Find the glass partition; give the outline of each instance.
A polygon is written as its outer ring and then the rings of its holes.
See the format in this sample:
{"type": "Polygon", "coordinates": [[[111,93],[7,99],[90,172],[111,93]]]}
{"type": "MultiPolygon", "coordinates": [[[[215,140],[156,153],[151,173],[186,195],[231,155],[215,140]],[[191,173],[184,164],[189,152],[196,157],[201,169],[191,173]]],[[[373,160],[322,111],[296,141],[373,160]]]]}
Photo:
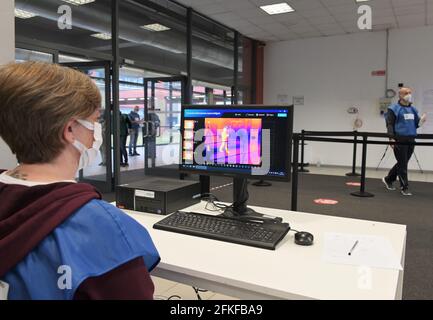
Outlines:
{"type": "Polygon", "coordinates": [[[37,41],[39,45],[49,47],[53,49],[64,51],[69,48],[73,49],[78,48],[104,54],[111,54],[111,7],[111,0],[99,0],[78,5],[75,5],[63,0],[15,0],[15,17],[16,39],[21,42],[33,42],[37,41]]]}
{"type": "Polygon", "coordinates": [[[192,26],[192,75],[194,79],[201,81],[213,83],[217,85],[231,88],[234,83],[234,32],[198,14],[193,13],[192,26]]]}

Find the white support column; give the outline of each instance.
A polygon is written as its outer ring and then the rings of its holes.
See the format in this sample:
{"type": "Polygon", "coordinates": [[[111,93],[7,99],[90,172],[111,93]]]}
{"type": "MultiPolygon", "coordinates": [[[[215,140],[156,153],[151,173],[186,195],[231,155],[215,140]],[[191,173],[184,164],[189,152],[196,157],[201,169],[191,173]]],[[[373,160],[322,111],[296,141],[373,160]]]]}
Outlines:
{"type": "MultiPolygon", "coordinates": [[[[1,0],[0,3],[0,44],[1,42],[0,51],[0,65],[2,65],[9,62],[13,62],[15,58],[15,25],[14,8],[15,0],[1,0]]],[[[15,167],[17,162],[15,156],[11,152],[8,146],[4,142],[0,137],[0,169],[9,169],[15,167]]]]}

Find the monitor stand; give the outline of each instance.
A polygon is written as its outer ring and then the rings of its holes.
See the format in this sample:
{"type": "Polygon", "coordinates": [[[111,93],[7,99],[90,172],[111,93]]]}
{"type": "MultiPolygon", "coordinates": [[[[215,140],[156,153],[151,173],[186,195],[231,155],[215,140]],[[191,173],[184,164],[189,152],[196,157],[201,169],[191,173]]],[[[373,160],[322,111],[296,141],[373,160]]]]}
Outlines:
{"type": "Polygon", "coordinates": [[[247,202],[249,198],[248,188],[248,184],[247,179],[243,178],[233,178],[233,203],[231,207],[226,209],[222,215],[226,217],[234,218],[247,217],[260,217],[264,218],[268,220],[275,220],[275,222],[281,222],[282,218],[267,216],[259,213],[250,208],[247,207],[247,202]]]}

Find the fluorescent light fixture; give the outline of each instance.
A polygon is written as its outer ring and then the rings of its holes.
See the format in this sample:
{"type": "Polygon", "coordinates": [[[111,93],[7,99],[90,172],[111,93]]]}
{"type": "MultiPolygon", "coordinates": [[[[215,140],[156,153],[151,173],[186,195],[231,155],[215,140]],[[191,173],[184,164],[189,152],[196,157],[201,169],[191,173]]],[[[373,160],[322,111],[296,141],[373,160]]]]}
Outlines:
{"type": "Polygon", "coordinates": [[[270,5],[261,6],[259,7],[267,13],[271,15],[286,13],[292,12],[295,11],[289,4],[284,2],[285,3],[283,3],[274,4],[270,5]]]}
{"type": "Polygon", "coordinates": [[[355,0],[355,2],[359,3],[363,2],[367,2],[371,0],[355,0]]]}
{"type": "Polygon", "coordinates": [[[150,24],[142,26],[140,27],[142,28],[150,31],[159,32],[170,30],[170,28],[158,23],[153,23],[155,24],[150,24]]]}
{"type": "Polygon", "coordinates": [[[111,34],[107,33],[95,33],[97,34],[93,34],[90,36],[103,40],[111,40],[111,34]]]}
{"type": "Polygon", "coordinates": [[[36,16],[38,15],[32,12],[27,11],[20,9],[15,8],[15,17],[17,18],[24,19],[28,19],[36,16]]]}
{"type": "Polygon", "coordinates": [[[88,4],[96,1],[94,0],[63,0],[61,1],[65,2],[78,6],[88,4]]]}

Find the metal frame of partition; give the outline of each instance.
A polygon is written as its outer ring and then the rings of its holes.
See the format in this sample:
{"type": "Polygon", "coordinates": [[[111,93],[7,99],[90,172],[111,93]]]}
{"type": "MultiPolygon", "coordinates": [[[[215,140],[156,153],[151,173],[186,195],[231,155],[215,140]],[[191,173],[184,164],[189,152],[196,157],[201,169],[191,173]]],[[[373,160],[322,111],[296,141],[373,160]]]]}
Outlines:
{"type": "MultiPolygon", "coordinates": [[[[120,66],[124,63],[120,55],[119,40],[119,8],[120,0],[111,0],[111,27],[112,39],[111,41],[112,51],[111,55],[104,54],[96,51],[41,41],[20,36],[16,36],[16,47],[31,50],[52,54],[54,63],[59,63],[59,54],[70,54],[80,56],[84,58],[105,61],[110,61],[111,65],[110,76],[111,74],[111,89],[113,100],[111,104],[111,109],[113,116],[112,130],[118,133],[120,124],[119,121],[119,102],[120,66]]],[[[233,32],[234,32],[234,59],[233,82],[232,94],[233,104],[237,104],[239,93],[239,85],[238,81],[239,71],[239,59],[238,54],[241,35],[237,31],[218,22],[174,0],[169,0],[177,5],[186,9],[187,15],[186,27],[187,60],[186,81],[184,95],[184,101],[187,105],[192,103],[192,42],[193,27],[192,23],[193,15],[204,17],[211,22],[233,32]]],[[[113,173],[112,182],[113,180],[112,191],[120,182],[120,139],[119,134],[114,134],[114,139],[113,143],[114,151],[113,173]]]]}
{"type": "MultiPolygon", "coordinates": [[[[149,83],[151,83],[150,89],[152,93],[152,97],[155,97],[155,83],[160,82],[169,82],[167,83],[176,82],[181,82],[181,104],[185,104],[187,93],[188,77],[184,76],[174,76],[172,77],[164,77],[144,78],[144,90],[145,112],[144,116],[146,123],[149,123],[149,87],[149,83]]],[[[146,140],[144,144],[145,148],[144,152],[145,162],[144,172],[146,174],[152,171],[157,172],[156,168],[149,168],[149,162],[148,164],[149,154],[149,135],[142,137],[146,140]]],[[[155,148],[155,153],[157,147],[156,140],[155,145],[151,148],[155,148]]],[[[152,165],[156,165],[153,162],[152,165]]],[[[170,170],[169,168],[164,170],[170,170]]],[[[154,101],[151,102],[154,104],[154,101]]]]}

